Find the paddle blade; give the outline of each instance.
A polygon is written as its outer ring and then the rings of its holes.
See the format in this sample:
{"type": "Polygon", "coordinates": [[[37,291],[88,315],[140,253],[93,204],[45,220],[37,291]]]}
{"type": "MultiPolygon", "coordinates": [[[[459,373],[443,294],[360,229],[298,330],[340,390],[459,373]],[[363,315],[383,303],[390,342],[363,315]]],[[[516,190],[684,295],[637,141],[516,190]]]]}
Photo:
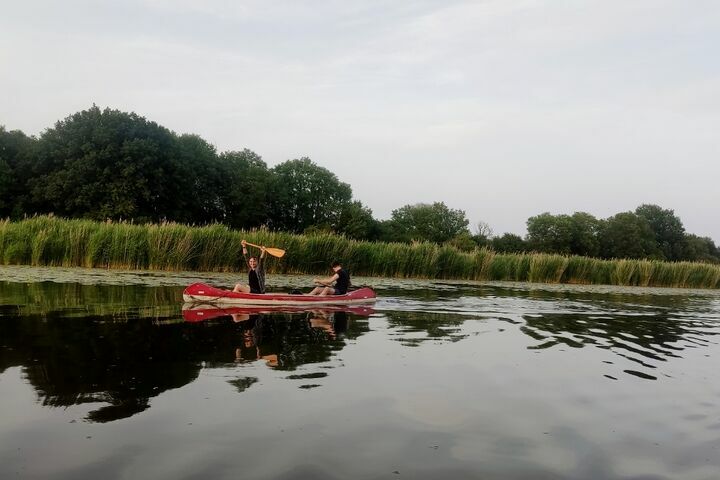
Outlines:
{"type": "Polygon", "coordinates": [[[271,247],[266,247],[265,251],[270,255],[274,256],[275,257],[280,258],[284,256],[286,252],[282,249],[271,247]]]}

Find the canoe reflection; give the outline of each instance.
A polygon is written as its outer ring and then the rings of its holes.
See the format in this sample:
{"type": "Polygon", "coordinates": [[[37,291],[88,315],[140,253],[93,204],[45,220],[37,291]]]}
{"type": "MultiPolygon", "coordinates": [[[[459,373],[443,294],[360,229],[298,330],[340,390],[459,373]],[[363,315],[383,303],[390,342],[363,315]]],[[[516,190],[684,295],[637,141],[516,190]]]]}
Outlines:
{"type": "Polygon", "coordinates": [[[218,305],[185,303],[183,307],[182,314],[185,321],[192,324],[204,323],[208,325],[234,323],[240,332],[239,344],[234,350],[234,362],[239,363],[264,360],[268,367],[284,369],[294,369],[297,365],[300,351],[305,358],[299,363],[309,363],[326,360],[332,351],[343,348],[344,344],[343,340],[350,327],[350,318],[366,318],[375,312],[371,307],[342,305],[336,306],[248,306],[224,307],[218,305]],[[321,354],[322,358],[315,359],[307,357],[321,354]]]}
{"type": "Polygon", "coordinates": [[[348,330],[350,322],[348,313],[354,317],[365,318],[375,312],[372,308],[360,306],[316,306],[312,308],[297,306],[261,306],[223,307],[204,304],[185,304],[182,311],[184,320],[193,323],[209,321],[232,321],[241,331],[242,344],[235,349],[235,363],[264,360],[270,368],[287,368],[293,363],[288,355],[287,348],[292,342],[287,341],[292,337],[295,341],[304,336],[303,344],[316,344],[315,350],[331,347],[333,342],[342,339],[348,330]],[[277,341],[279,332],[285,332],[283,340],[279,345],[277,341]],[[284,327],[277,322],[285,323],[284,327]],[[326,347],[319,346],[326,343],[326,347]]]}
{"type": "Polygon", "coordinates": [[[182,313],[185,321],[192,322],[204,321],[221,317],[231,316],[235,322],[249,319],[251,315],[264,314],[279,314],[314,313],[318,315],[326,315],[338,312],[350,313],[361,316],[369,316],[375,312],[371,307],[359,306],[257,306],[225,307],[217,305],[207,304],[197,304],[187,303],[183,305],[182,313]]]}
{"type": "MultiPolygon", "coordinates": [[[[289,358],[294,352],[288,351],[286,342],[278,343],[276,336],[277,327],[275,320],[260,314],[232,314],[231,317],[241,330],[241,339],[240,344],[235,350],[235,363],[253,362],[259,360],[264,360],[266,365],[273,368],[289,368],[289,358]]],[[[305,331],[307,336],[306,347],[315,343],[315,349],[325,349],[334,350],[331,343],[344,335],[348,327],[347,312],[306,312],[300,322],[306,325],[305,331]]]]}

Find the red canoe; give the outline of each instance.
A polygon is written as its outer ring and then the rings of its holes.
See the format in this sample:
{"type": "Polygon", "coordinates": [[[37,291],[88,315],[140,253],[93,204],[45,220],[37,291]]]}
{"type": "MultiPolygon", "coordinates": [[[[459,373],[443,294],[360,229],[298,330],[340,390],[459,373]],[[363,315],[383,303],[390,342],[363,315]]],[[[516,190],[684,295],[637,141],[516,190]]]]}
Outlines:
{"type": "Polygon", "coordinates": [[[360,304],[373,303],[376,299],[376,294],[371,288],[365,287],[350,291],[343,295],[331,295],[325,296],[313,295],[269,293],[265,294],[257,294],[233,292],[229,290],[219,289],[203,283],[196,283],[187,287],[183,293],[184,301],[190,303],[211,303],[215,304],[279,306],[337,305],[360,304]]]}

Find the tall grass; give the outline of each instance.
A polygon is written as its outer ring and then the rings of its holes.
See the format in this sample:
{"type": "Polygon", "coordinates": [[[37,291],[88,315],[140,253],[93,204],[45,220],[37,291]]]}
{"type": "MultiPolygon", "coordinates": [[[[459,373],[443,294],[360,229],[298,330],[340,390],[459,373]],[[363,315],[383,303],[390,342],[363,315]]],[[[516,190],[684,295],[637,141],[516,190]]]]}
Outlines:
{"type": "Polygon", "coordinates": [[[583,257],[535,253],[503,254],[484,248],[465,253],[452,247],[419,242],[409,244],[355,241],[331,234],[297,235],[266,230],[236,231],[221,225],[194,227],[173,223],[141,225],[125,222],[95,222],[87,220],[70,220],[47,216],[38,216],[15,222],[0,219],[0,264],[20,264],[58,266],[72,266],[129,269],[221,271],[244,270],[240,241],[244,238],[252,243],[283,248],[288,252],[282,259],[268,258],[267,265],[270,273],[327,273],[330,261],[340,259],[354,275],[399,277],[487,280],[703,288],[720,288],[720,266],[700,263],[680,262],[674,263],[646,260],[605,260],[583,257]]]}
{"type": "Polygon", "coordinates": [[[568,265],[568,257],[557,255],[542,254],[544,255],[532,255],[530,262],[528,276],[528,281],[536,283],[559,283],[568,265]]]}

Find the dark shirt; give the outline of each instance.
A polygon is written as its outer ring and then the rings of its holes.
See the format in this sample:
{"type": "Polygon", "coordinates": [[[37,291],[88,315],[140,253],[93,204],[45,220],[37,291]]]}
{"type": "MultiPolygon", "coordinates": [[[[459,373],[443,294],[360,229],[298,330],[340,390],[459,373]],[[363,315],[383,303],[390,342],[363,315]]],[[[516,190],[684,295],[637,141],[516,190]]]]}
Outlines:
{"type": "Polygon", "coordinates": [[[348,273],[344,269],[340,269],[335,273],[338,275],[338,279],[336,281],[334,289],[336,294],[340,295],[341,294],[346,294],[348,289],[350,285],[350,277],[348,273]]]}
{"type": "Polygon", "coordinates": [[[250,269],[248,274],[249,278],[249,284],[251,293],[262,293],[262,291],[257,273],[254,269],[250,269]]]}
{"type": "MultiPolygon", "coordinates": [[[[260,294],[265,294],[265,277],[264,258],[257,258],[257,266],[254,270],[250,268],[248,274],[248,282],[250,289],[251,293],[260,294]]],[[[243,253],[246,263],[249,267],[248,261],[248,257],[243,253]]]]}

